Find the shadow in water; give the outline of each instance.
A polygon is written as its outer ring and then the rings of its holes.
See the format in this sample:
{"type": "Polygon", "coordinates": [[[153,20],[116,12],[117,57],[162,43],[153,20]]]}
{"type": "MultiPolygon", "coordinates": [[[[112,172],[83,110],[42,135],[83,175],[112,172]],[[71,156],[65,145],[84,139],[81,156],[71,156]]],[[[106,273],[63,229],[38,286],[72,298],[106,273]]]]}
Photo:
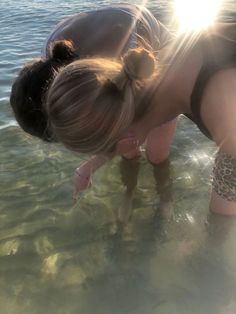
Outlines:
{"type": "MultiPolygon", "coordinates": [[[[116,290],[116,295],[121,298],[124,306],[129,309],[130,313],[140,313],[144,310],[154,314],[166,308],[167,312],[173,304],[177,313],[189,312],[196,313],[233,314],[236,310],[236,294],[235,269],[230,269],[224,255],[225,246],[228,242],[231,232],[235,228],[236,218],[222,216],[209,213],[204,227],[200,225],[200,221],[186,221],[180,222],[173,216],[172,179],[171,161],[167,160],[161,164],[153,166],[153,173],[156,184],[156,193],[159,200],[156,205],[152,216],[147,220],[138,221],[133,212],[133,195],[137,185],[140,163],[139,159],[127,160],[122,159],[120,165],[122,181],[125,187],[123,207],[118,210],[118,225],[117,232],[108,240],[107,257],[112,267],[108,272],[114,275],[115,284],[120,285],[121,290],[116,290]],[[129,302],[121,291],[127,291],[135,302],[129,302]],[[202,236],[193,230],[202,228],[202,236]],[[127,286],[127,280],[131,284],[127,286]],[[160,280],[160,286],[156,285],[160,280]],[[149,300],[148,304],[143,300],[149,300]]],[[[233,260],[233,255],[228,258],[233,260]]]]}

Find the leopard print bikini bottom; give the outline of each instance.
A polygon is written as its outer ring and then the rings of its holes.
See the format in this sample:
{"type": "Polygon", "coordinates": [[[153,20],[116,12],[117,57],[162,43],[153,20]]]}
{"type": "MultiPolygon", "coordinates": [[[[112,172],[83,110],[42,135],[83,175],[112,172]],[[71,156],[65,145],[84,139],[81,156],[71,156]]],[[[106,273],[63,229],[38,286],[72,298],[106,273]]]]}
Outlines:
{"type": "Polygon", "coordinates": [[[227,154],[223,152],[219,151],[216,156],[215,163],[215,165],[213,169],[213,187],[217,194],[221,196],[224,200],[236,202],[236,157],[227,154]]]}

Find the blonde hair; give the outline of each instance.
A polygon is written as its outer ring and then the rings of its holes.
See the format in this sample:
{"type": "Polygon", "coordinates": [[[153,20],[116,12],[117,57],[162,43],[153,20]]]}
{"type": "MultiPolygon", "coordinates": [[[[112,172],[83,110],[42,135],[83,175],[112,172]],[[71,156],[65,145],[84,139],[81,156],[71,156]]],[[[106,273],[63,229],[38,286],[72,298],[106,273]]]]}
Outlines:
{"type": "Polygon", "coordinates": [[[120,136],[132,123],[140,110],[143,102],[137,100],[137,95],[141,96],[141,87],[143,87],[143,83],[150,80],[156,69],[156,61],[151,52],[141,48],[129,50],[127,54],[120,60],[96,58],[78,60],[61,69],[55,78],[47,94],[47,112],[49,119],[50,126],[58,141],[62,142],[67,148],[75,152],[88,153],[97,153],[110,151],[120,136]]]}

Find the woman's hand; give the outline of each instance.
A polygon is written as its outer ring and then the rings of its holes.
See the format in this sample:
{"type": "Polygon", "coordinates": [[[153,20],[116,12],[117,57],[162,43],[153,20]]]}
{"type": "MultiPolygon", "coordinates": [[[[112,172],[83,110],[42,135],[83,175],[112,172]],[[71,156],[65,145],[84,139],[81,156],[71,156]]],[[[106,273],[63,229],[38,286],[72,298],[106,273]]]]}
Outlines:
{"type": "Polygon", "coordinates": [[[79,197],[81,193],[82,192],[92,186],[92,175],[90,167],[86,167],[88,166],[85,164],[83,165],[75,170],[74,177],[74,185],[73,198],[75,201],[78,200],[79,197]]]}
{"type": "Polygon", "coordinates": [[[74,184],[73,199],[76,200],[78,199],[81,193],[82,192],[90,187],[91,187],[92,181],[92,176],[94,172],[114,157],[114,154],[109,154],[111,155],[106,154],[108,155],[96,155],[92,157],[87,161],[85,162],[79,167],[75,170],[74,177],[74,184]]]}

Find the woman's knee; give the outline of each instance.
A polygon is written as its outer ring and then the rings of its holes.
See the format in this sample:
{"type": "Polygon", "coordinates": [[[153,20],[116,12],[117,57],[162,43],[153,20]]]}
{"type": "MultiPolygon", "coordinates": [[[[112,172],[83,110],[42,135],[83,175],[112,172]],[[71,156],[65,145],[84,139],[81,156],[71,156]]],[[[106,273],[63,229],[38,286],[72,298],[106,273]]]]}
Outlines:
{"type": "Polygon", "coordinates": [[[158,164],[162,162],[166,159],[168,158],[170,152],[170,148],[175,132],[176,127],[177,119],[175,119],[158,127],[152,130],[148,135],[146,143],[146,154],[149,161],[154,164],[158,164]]]}

